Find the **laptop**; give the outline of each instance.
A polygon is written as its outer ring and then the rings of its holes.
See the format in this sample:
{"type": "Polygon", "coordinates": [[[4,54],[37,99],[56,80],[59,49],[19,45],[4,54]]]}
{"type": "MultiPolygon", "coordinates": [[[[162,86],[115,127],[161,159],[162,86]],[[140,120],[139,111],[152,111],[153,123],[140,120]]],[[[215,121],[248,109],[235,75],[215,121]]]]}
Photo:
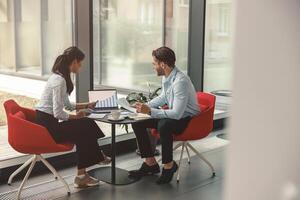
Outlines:
{"type": "Polygon", "coordinates": [[[89,101],[90,102],[96,102],[96,105],[94,109],[90,109],[91,112],[94,113],[110,113],[111,111],[118,110],[118,105],[117,100],[118,102],[117,94],[117,90],[115,89],[103,89],[99,90],[92,90],[88,91],[89,101]]]}

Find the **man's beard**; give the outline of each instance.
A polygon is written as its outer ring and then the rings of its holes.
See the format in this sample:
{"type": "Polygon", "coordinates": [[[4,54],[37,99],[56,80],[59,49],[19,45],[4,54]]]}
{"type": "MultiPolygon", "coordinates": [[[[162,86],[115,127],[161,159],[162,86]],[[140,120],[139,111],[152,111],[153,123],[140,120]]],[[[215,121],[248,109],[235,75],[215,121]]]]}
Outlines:
{"type": "Polygon", "coordinates": [[[158,68],[160,69],[157,69],[157,76],[163,76],[164,74],[164,70],[162,68],[158,68]]]}

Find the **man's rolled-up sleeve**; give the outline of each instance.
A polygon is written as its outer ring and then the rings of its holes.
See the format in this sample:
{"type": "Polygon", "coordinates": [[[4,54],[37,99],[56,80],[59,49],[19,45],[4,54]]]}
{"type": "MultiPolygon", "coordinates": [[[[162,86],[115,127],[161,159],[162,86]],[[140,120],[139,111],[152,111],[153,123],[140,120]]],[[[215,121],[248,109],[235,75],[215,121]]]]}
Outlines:
{"type": "Polygon", "coordinates": [[[152,108],[157,108],[166,104],[167,103],[166,100],[163,90],[160,95],[151,100],[147,105],[152,108]]]}

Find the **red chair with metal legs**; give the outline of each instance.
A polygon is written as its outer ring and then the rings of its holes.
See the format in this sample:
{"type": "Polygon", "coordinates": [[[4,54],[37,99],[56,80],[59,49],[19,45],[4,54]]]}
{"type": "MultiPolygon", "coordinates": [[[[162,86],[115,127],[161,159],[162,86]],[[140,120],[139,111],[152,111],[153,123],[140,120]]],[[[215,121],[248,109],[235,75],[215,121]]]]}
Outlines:
{"type": "MultiPolygon", "coordinates": [[[[179,166],[177,174],[177,182],[179,182],[180,174],[180,168],[184,150],[186,150],[188,157],[188,162],[190,165],[190,156],[189,149],[191,150],[201,159],[209,166],[212,171],[212,176],[215,176],[215,172],[214,168],[210,162],[199,152],[189,143],[189,141],[198,140],[202,139],[209,135],[209,134],[213,129],[213,120],[215,104],[215,96],[207,93],[197,92],[197,97],[199,105],[201,111],[200,114],[192,118],[188,126],[183,133],[178,135],[174,135],[174,141],[180,141],[173,149],[173,151],[181,147],[180,159],[178,164],[179,166]]],[[[152,129],[152,135],[159,139],[159,133],[156,129],[152,129]]]]}
{"type": "Polygon", "coordinates": [[[50,171],[54,174],[55,178],[58,178],[64,185],[67,190],[69,196],[70,194],[70,188],[66,182],[58,173],[54,168],[41,154],[50,153],[64,152],[72,150],[74,146],[73,144],[58,144],[54,141],[49,133],[45,127],[39,125],[34,123],[35,117],[35,111],[30,109],[19,106],[14,100],[9,100],[4,103],[5,110],[6,110],[8,130],[8,141],[12,148],[21,153],[25,154],[29,154],[34,155],[14,172],[9,178],[8,182],[9,186],[12,182],[12,179],[25,168],[29,165],[30,166],[18,190],[17,199],[20,199],[20,195],[23,187],[29,176],[33,168],[37,161],[42,161],[50,171]]]}

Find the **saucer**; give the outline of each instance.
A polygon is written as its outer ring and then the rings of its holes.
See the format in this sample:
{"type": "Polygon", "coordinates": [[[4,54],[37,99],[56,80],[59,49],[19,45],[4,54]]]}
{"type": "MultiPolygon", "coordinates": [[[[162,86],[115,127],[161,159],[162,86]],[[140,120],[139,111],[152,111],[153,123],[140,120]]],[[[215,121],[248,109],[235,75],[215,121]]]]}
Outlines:
{"type": "Polygon", "coordinates": [[[122,121],[126,118],[123,116],[121,116],[117,119],[113,119],[112,116],[110,116],[107,118],[109,121],[120,122],[118,121],[122,121]]]}

